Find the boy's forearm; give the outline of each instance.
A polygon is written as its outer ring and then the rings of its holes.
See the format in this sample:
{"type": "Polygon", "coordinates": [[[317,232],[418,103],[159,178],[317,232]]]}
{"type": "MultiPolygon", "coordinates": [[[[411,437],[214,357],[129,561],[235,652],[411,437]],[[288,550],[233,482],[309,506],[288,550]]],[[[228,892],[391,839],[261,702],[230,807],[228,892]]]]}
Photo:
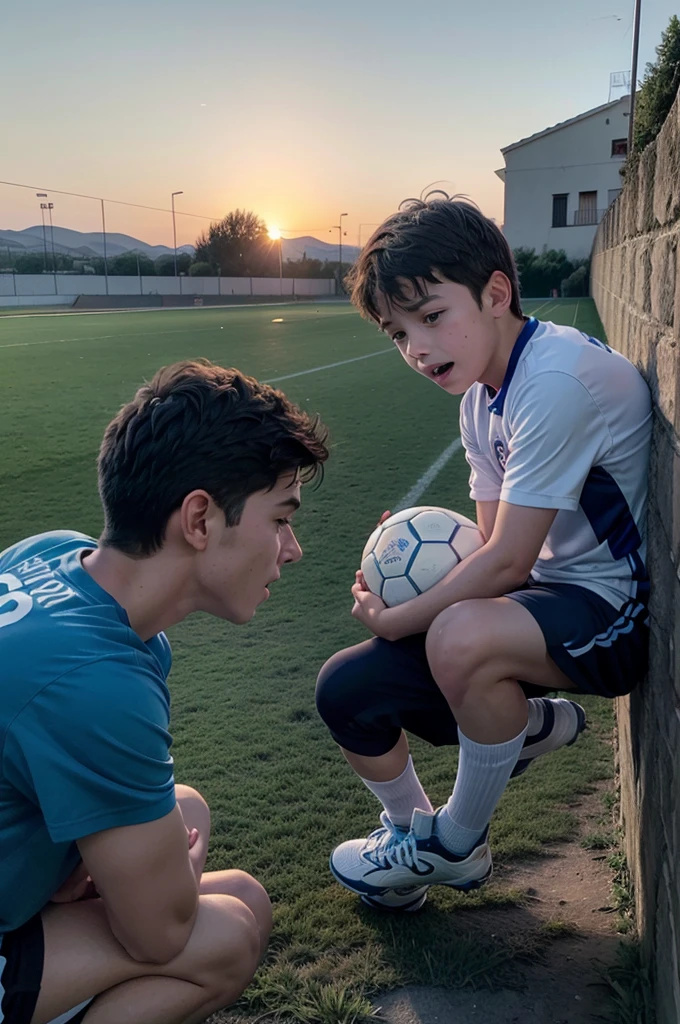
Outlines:
{"type": "Polygon", "coordinates": [[[388,611],[390,640],[426,631],[440,612],[463,600],[499,597],[522,585],[526,579],[526,574],[516,566],[506,554],[493,545],[487,544],[464,560],[441,581],[429,590],[415,598],[388,611]]]}

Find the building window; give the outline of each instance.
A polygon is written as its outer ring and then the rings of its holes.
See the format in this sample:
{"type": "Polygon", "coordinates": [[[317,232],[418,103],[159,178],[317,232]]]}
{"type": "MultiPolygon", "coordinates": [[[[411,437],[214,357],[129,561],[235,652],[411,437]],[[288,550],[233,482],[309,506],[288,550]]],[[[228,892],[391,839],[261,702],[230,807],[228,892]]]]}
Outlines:
{"type": "Polygon", "coordinates": [[[598,223],[597,196],[597,191],[586,191],[579,193],[579,206],[574,216],[574,225],[581,226],[594,225],[598,223]]]}
{"type": "Polygon", "coordinates": [[[552,227],[567,227],[567,206],[568,194],[553,194],[552,227]]]}
{"type": "Polygon", "coordinates": [[[608,205],[610,206],[616,199],[621,191],[622,190],[619,188],[608,190],[608,205]]]}
{"type": "Polygon", "coordinates": [[[611,157],[627,157],[627,147],[628,143],[626,138],[621,139],[613,139],[611,145],[611,157]]]}

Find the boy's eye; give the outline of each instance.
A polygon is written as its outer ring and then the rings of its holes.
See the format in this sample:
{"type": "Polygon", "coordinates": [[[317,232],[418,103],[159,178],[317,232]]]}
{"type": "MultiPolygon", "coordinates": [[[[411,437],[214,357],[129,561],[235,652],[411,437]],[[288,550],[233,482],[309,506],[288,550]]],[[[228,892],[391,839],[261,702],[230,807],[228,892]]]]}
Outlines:
{"type": "Polygon", "coordinates": [[[424,322],[430,324],[436,323],[438,319],[441,315],[441,311],[435,311],[425,315],[424,322]]]}
{"type": "Polygon", "coordinates": [[[399,344],[406,340],[406,333],[402,331],[397,331],[392,337],[393,343],[399,344]]]}
{"type": "Polygon", "coordinates": [[[291,519],[287,518],[277,518],[277,524],[282,527],[291,526],[292,524],[291,519]]]}

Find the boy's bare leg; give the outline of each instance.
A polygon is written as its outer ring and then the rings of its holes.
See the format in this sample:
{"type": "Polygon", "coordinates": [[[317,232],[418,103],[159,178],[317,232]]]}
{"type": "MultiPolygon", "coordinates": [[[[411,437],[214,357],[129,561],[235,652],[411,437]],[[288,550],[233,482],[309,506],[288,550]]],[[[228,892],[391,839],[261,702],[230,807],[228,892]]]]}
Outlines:
{"type": "Polygon", "coordinates": [[[387,753],[379,756],[365,756],[354,753],[341,747],[343,755],[355,772],[363,779],[378,782],[387,782],[397,778],[405,770],[409,756],[409,747],[406,735],[402,730],[398,743],[387,753]]]}
{"type": "Polygon", "coordinates": [[[508,597],[492,599],[468,600],[448,608],[435,619],[427,635],[427,654],[432,673],[465,736],[480,744],[500,744],[517,735],[527,722],[527,701],[517,679],[551,689],[572,690],[574,685],[549,657],[541,629],[531,613],[520,603],[508,597]]]}
{"type": "MultiPolygon", "coordinates": [[[[233,870],[202,874],[197,921],[184,951],[167,965],[143,964],[130,958],[111,933],[102,901],[98,899],[75,903],[48,906],[42,915],[45,938],[45,962],[41,991],[32,1024],[43,1024],[98,993],[85,1017],[87,1024],[176,1024],[197,1024],[216,1010],[232,1003],[251,982],[271,930],[271,908],[265,891],[252,877],[241,871],[233,870]]],[[[188,829],[197,828],[200,836],[194,847],[194,864],[202,868],[207,852],[210,821],[207,805],[196,791],[178,785],[176,794],[188,829]]]]}
{"type": "Polygon", "coordinates": [[[70,1008],[101,992],[85,1017],[87,1024],[172,1024],[190,1024],[201,1021],[212,1012],[234,1001],[246,987],[255,972],[260,957],[260,935],[254,916],[242,901],[226,895],[201,896],[197,919],[189,941],[182,953],[168,964],[144,964],[131,959],[111,933],[103,902],[96,900],[48,907],[43,913],[45,959],[42,986],[32,1024],[45,1024],[70,1008]]]}

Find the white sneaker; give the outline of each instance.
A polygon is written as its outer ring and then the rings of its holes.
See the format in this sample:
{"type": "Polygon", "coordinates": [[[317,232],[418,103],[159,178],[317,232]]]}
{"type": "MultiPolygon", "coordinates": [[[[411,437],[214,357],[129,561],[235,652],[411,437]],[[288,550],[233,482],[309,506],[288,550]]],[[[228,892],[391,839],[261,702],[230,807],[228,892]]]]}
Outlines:
{"type": "Polygon", "coordinates": [[[585,710],[576,702],[561,698],[555,699],[537,698],[536,702],[541,704],[543,709],[543,723],[535,734],[528,734],[510,778],[514,778],[524,773],[534,760],[541,755],[554,751],[564,746],[572,746],[587,726],[585,710]]]}
{"type": "MultiPolygon", "coordinates": [[[[413,912],[419,910],[426,901],[428,886],[414,885],[392,890],[386,890],[382,895],[362,893],[361,898],[362,902],[374,909],[405,912],[413,912]]],[[[366,842],[373,841],[376,845],[381,843],[384,849],[390,845],[396,845],[405,839],[409,832],[409,828],[397,825],[392,822],[387,812],[383,811],[380,816],[382,827],[375,830],[369,836],[366,842]]],[[[331,871],[333,866],[331,859],[331,871]]]]}
{"type": "MultiPolygon", "coordinates": [[[[435,828],[437,812],[426,812],[416,808],[413,813],[410,830],[399,829],[385,822],[386,815],[380,816],[384,826],[364,839],[350,840],[337,847],[330,856],[330,868],[337,880],[348,889],[370,898],[369,905],[380,905],[390,910],[389,904],[381,902],[389,892],[404,897],[404,902],[415,901],[417,888],[425,889],[432,884],[442,884],[464,891],[479,888],[492,875],[492,860],[486,832],[472,851],[464,856],[456,855],[445,848],[437,837],[435,828]]],[[[390,909],[408,909],[404,906],[394,906],[390,909]]],[[[416,899],[424,899],[424,892],[416,899]]]]}

